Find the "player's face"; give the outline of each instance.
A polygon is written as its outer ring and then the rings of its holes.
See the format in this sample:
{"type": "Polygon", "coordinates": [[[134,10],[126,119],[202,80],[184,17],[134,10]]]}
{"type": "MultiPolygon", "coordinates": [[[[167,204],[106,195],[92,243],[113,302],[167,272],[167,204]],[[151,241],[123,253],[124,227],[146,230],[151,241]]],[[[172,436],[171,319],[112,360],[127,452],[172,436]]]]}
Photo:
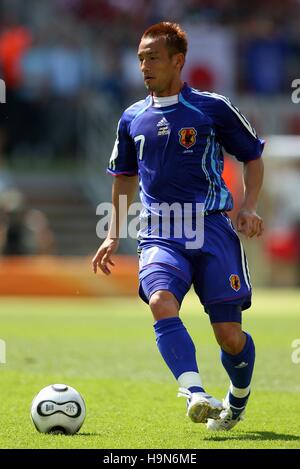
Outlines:
{"type": "Polygon", "coordinates": [[[140,63],[140,67],[144,78],[144,82],[148,90],[152,92],[157,96],[167,96],[171,94],[176,94],[178,90],[173,91],[174,87],[180,80],[180,73],[184,62],[184,58],[183,54],[175,54],[171,56],[166,46],[165,39],[161,37],[159,38],[143,38],[140,43],[138,51],[138,56],[140,63]]]}

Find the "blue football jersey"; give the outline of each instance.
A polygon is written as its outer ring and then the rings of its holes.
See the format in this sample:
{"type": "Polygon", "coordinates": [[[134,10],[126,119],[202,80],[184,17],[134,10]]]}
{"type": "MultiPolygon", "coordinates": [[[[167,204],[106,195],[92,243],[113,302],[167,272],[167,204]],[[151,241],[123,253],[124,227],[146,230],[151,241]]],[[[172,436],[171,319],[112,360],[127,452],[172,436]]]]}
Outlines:
{"type": "Polygon", "coordinates": [[[146,211],[151,213],[151,205],[165,202],[169,204],[178,203],[203,204],[205,215],[218,211],[230,211],[233,206],[232,197],[222,177],[223,167],[223,148],[243,163],[261,157],[264,144],[263,140],[259,139],[255,131],[247,120],[233,104],[226,97],[213,93],[199,91],[184,84],[175,104],[162,107],[155,107],[153,98],[150,94],[146,99],[133,104],[123,114],[118,124],[116,140],[107,171],[114,175],[139,175],[141,201],[146,211]]]}

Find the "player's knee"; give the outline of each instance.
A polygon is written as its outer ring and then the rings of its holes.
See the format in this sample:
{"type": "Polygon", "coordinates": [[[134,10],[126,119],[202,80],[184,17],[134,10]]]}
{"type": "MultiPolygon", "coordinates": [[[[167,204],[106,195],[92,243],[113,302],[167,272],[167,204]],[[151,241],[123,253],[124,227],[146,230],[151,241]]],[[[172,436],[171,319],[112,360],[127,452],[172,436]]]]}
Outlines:
{"type": "Polygon", "coordinates": [[[178,302],[175,297],[171,292],[165,291],[156,291],[151,297],[149,301],[149,305],[151,309],[154,319],[157,320],[164,319],[170,317],[178,316],[179,306],[178,302]]]}
{"type": "Polygon", "coordinates": [[[229,354],[236,355],[241,352],[244,347],[246,341],[246,337],[241,328],[240,324],[224,323],[214,323],[213,326],[214,331],[217,341],[222,349],[229,354]]]}

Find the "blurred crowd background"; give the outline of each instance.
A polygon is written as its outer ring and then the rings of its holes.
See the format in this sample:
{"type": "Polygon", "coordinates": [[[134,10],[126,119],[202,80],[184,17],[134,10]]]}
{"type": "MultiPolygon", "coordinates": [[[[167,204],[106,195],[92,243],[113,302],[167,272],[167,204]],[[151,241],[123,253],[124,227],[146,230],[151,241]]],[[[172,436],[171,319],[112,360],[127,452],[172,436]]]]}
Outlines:
{"type": "MultiPolygon", "coordinates": [[[[300,145],[297,137],[300,133],[300,105],[292,102],[292,81],[300,77],[300,0],[294,0],[162,0],[0,0],[0,77],[6,84],[6,104],[0,103],[0,251],[2,255],[45,254],[71,256],[85,256],[93,253],[100,241],[96,236],[96,208],[99,203],[110,199],[111,178],[105,175],[105,168],[113,146],[117,121],[126,106],[146,95],[136,59],[136,50],[143,31],[151,24],[164,20],[179,22],[189,35],[189,50],[183,78],[199,89],[227,95],[251,121],[260,135],[266,138],[266,181],[260,209],[266,220],[266,233],[262,241],[249,244],[249,255],[256,272],[257,282],[269,285],[300,285],[300,145]],[[273,136],[280,136],[279,144],[267,147],[273,136]]],[[[240,200],[242,189],[238,180],[241,170],[239,165],[228,158],[227,176],[235,194],[237,208],[240,200]]],[[[120,253],[135,253],[135,240],[123,240],[120,253]]]]}

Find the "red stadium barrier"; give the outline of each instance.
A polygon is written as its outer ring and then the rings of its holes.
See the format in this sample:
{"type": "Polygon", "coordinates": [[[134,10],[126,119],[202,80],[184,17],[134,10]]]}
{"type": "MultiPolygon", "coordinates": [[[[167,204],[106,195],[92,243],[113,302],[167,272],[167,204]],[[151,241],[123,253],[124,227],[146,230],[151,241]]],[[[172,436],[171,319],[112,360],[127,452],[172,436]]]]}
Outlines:
{"type": "Polygon", "coordinates": [[[41,256],[35,257],[20,257],[2,258],[0,261],[0,295],[27,296],[75,296],[87,297],[110,296],[137,295],[138,285],[138,262],[136,257],[126,256],[116,256],[112,275],[108,277],[101,273],[95,275],[92,270],[91,262],[91,258],[69,258],[41,256]]]}

